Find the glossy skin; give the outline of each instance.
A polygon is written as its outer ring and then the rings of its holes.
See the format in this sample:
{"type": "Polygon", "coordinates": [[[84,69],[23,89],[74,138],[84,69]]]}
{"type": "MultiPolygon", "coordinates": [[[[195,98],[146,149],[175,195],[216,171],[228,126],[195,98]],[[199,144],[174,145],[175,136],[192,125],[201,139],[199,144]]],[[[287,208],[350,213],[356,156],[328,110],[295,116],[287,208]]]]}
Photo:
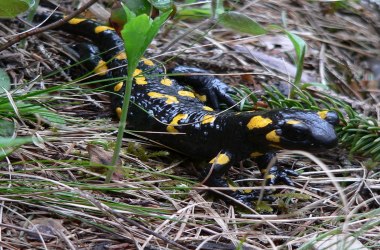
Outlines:
{"type": "MultiPolygon", "coordinates": [[[[135,74],[135,80],[132,91],[130,110],[128,116],[128,128],[138,131],[144,131],[142,135],[183,153],[193,158],[209,161],[209,166],[201,172],[204,177],[213,169],[206,183],[211,186],[222,187],[228,186],[223,177],[232,165],[248,158],[256,158],[263,175],[270,160],[278,149],[295,149],[311,151],[320,151],[332,148],[337,145],[337,138],[333,126],[339,122],[336,113],[326,111],[316,112],[288,109],[253,112],[218,111],[219,101],[233,106],[234,102],[230,97],[233,90],[215,77],[200,75],[209,73],[200,69],[180,66],[171,71],[175,76],[169,78],[165,74],[164,69],[147,59],[142,59],[135,74]],[[185,85],[190,85],[194,90],[189,90],[185,85]],[[199,75],[185,75],[189,73],[199,75]]],[[[82,59],[91,58],[83,64],[89,69],[93,69],[103,77],[110,78],[124,77],[126,73],[126,67],[127,61],[124,54],[123,43],[115,31],[91,20],[73,19],[59,29],[88,38],[97,45],[80,44],[75,47],[82,59]],[[106,52],[100,57],[98,52],[106,52]],[[99,63],[102,59],[108,63],[99,63]]],[[[109,80],[110,88],[115,94],[111,95],[112,108],[120,115],[125,84],[120,80],[109,80]]],[[[269,171],[266,177],[270,186],[280,181],[292,185],[292,181],[287,175],[297,175],[294,171],[280,168],[273,166],[269,171]]],[[[244,203],[248,204],[258,196],[253,193],[247,195],[233,190],[225,192],[244,203]]],[[[49,22],[58,20],[63,17],[55,14],[49,22]]],[[[44,15],[39,15],[39,19],[43,19],[44,15]]]]}

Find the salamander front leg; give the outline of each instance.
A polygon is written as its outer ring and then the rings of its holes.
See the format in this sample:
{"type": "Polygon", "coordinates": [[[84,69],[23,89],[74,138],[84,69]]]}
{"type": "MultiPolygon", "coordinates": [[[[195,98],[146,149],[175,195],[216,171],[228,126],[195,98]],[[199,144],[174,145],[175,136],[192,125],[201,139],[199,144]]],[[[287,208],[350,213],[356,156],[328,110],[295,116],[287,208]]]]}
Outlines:
{"type": "MultiPolygon", "coordinates": [[[[226,190],[220,191],[243,203],[248,206],[252,206],[252,201],[259,200],[259,192],[255,192],[245,193],[238,191],[234,191],[233,188],[228,185],[227,181],[224,177],[230,169],[232,163],[234,162],[233,155],[226,151],[221,151],[218,155],[209,162],[209,167],[205,169],[202,173],[202,178],[206,179],[205,184],[211,187],[218,187],[229,188],[226,190]]],[[[264,196],[263,199],[273,201],[271,197],[264,196]]],[[[226,202],[231,203],[231,199],[226,199],[226,202]]]]}
{"type": "MultiPolygon", "coordinates": [[[[219,103],[222,102],[229,106],[233,106],[237,103],[232,99],[230,95],[237,93],[233,89],[216,77],[212,76],[210,72],[198,68],[183,66],[178,66],[171,70],[172,76],[174,78],[181,84],[189,85],[189,86],[193,87],[196,92],[201,95],[205,102],[209,104],[212,108],[219,109],[219,103]]],[[[236,109],[238,109],[236,105],[236,109]]]]}
{"type": "Polygon", "coordinates": [[[290,176],[299,176],[299,175],[296,171],[289,169],[287,169],[283,167],[277,166],[276,162],[274,162],[273,166],[271,166],[268,172],[268,167],[272,160],[276,160],[276,153],[266,153],[265,155],[257,157],[254,159],[258,165],[260,171],[266,180],[266,184],[270,186],[281,183],[283,183],[290,186],[294,186],[294,183],[290,176]]]}

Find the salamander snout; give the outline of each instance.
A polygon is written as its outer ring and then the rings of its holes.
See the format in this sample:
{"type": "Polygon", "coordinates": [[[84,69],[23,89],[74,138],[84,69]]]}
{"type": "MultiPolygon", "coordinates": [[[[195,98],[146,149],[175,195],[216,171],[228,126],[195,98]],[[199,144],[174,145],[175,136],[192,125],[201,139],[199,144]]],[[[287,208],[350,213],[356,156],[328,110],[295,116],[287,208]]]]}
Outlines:
{"type": "Polygon", "coordinates": [[[335,112],[327,111],[321,111],[319,112],[294,110],[289,109],[280,111],[281,116],[276,117],[283,121],[277,123],[277,128],[275,131],[279,138],[279,146],[285,149],[292,149],[312,151],[317,151],[330,149],[336,147],[338,143],[338,139],[334,128],[339,122],[339,118],[335,112]]]}

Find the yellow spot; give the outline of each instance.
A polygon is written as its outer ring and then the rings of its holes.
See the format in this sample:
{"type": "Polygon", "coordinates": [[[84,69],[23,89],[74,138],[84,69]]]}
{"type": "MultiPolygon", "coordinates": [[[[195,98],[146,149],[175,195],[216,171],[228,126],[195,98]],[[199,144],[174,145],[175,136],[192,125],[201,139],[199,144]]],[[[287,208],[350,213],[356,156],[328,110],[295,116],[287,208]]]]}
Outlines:
{"type": "Polygon", "coordinates": [[[275,178],[275,176],[271,174],[267,175],[266,174],[265,179],[271,179],[275,178]]]}
{"type": "Polygon", "coordinates": [[[142,70],[140,69],[135,69],[134,74],[133,72],[133,77],[135,77],[136,84],[140,85],[144,85],[147,84],[146,78],[142,75],[142,70]]]}
{"type": "Polygon", "coordinates": [[[328,112],[330,112],[326,110],[324,111],[319,111],[318,114],[321,118],[322,119],[326,119],[327,115],[328,112]]]}
{"type": "Polygon", "coordinates": [[[162,82],[160,83],[167,86],[171,86],[172,85],[172,81],[171,80],[167,78],[163,78],[160,82],[162,82]]]}
{"type": "Polygon", "coordinates": [[[122,111],[123,110],[119,107],[116,108],[116,113],[119,119],[120,119],[122,111]]]}
{"type": "Polygon", "coordinates": [[[207,101],[207,97],[208,96],[204,95],[195,94],[195,95],[200,101],[205,102],[207,101]]]}
{"type": "Polygon", "coordinates": [[[178,99],[174,96],[171,96],[166,94],[162,94],[157,92],[149,92],[148,95],[149,97],[154,98],[165,98],[168,100],[164,101],[168,104],[178,103],[178,99]]]}
{"type": "Polygon", "coordinates": [[[239,190],[234,186],[229,183],[228,184],[229,189],[232,189],[230,190],[235,192],[239,190]]]}
{"type": "Polygon", "coordinates": [[[136,84],[140,85],[144,85],[147,84],[146,78],[143,76],[138,76],[140,77],[135,77],[136,84]]]}
{"type": "Polygon", "coordinates": [[[288,124],[292,125],[296,124],[300,124],[302,122],[295,120],[289,120],[285,123],[288,124]]]}
{"type": "Polygon", "coordinates": [[[208,111],[213,111],[213,109],[211,107],[207,106],[203,106],[203,110],[208,111]]]}
{"type": "Polygon", "coordinates": [[[272,142],[279,143],[280,141],[280,137],[276,134],[275,130],[272,130],[272,131],[266,134],[266,138],[267,140],[272,142]]]}
{"type": "Polygon", "coordinates": [[[183,119],[185,119],[189,116],[186,114],[179,114],[175,116],[170,123],[171,124],[167,126],[167,131],[171,133],[178,133],[178,130],[174,127],[179,125],[178,122],[183,119]]]}
{"type": "Polygon", "coordinates": [[[117,83],[114,87],[114,91],[117,92],[123,87],[123,82],[121,82],[117,83]]]}
{"type": "Polygon", "coordinates": [[[100,60],[94,70],[95,73],[102,76],[106,74],[108,69],[108,68],[105,61],[101,60],[100,60]]]}
{"type": "Polygon", "coordinates": [[[122,52],[118,53],[115,57],[115,59],[122,60],[128,59],[127,58],[127,56],[125,52],[122,52]]]}
{"type": "Polygon", "coordinates": [[[209,163],[214,164],[223,165],[227,164],[230,160],[229,156],[225,154],[222,153],[220,154],[211,160],[209,163]]]}
{"type": "Polygon", "coordinates": [[[95,33],[98,33],[96,34],[103,32],[107,30],[114,30],[116,29],[106,26],[97,26],[95,29],[95,33]]]}
{"type": "Polygon", "coordinates": [[[134,74],[133,72],[133,77],[140,75],[142,72],[142,70],[140,69],[135,69],[134,74]]]}
{"type": "Polygon", "coordinates": [[[259,152],[252,152],[250,155],[251,159],[252,158],[258,157],[264,155],[263,153],[259,152]]]}
{"type": "Polygon", "coordinates": [[[195,96],[193,92],[189,91],[185,91],[181,90],[182,91],[178,91],[178,94],[181,96],[189,97],[191,98],[195,98],[195,96]]]}
{"type": "Polygon", "coordinates": [[[152,61],[148,59],[144,58],[143,61],[144,64],[148,66],[154,66],[154,65],[153,61],[152,61]]]}
{"type": "Polygon", "coordinates": [[[87,19],[79,18],[74,18],[72,19],[71,19],[67,22],[70,24],[75,25],[80,23],[86,20],[87,19]]]}
{"type": "Polygon", "coordinates": [[[178,130],[174,128],[175,127],[170,125],[168,126],[167,127],[167,131],[171,133],[178,133],[179,131],[178,130]]]}
{"type": "Polygon", "coordinates": [[[264,118],[261,116],[255,116],[251,118],[247,125],[248,129],[252,130],[253,129],[263,128],[272,123],[272,120],[268,118],[264,118]]]}
{"type": "Polygon", "coordinates": [[[213,123],[215,121],[216,117],[213,115],[205,115],[203,118],[201,123],[204,124],[213,123]]]}

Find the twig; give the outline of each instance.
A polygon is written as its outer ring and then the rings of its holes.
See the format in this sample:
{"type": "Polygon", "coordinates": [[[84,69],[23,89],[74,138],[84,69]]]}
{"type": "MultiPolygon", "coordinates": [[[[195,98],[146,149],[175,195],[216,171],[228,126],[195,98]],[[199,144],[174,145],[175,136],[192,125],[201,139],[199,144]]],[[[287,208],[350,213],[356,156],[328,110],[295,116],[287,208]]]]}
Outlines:
{"type": "Polygon", "coordinates": [[[98,0],[90,0],[80,8],[64,18],[58,21],[40,28],[33,29],[19,35],[5,43],[0,46],[0,52],[6,49],[16,43],[30,36],[38,34],[48,30],[56,28],[62,25],[68,21],[81,13],[95,3],[98,0]]]}

